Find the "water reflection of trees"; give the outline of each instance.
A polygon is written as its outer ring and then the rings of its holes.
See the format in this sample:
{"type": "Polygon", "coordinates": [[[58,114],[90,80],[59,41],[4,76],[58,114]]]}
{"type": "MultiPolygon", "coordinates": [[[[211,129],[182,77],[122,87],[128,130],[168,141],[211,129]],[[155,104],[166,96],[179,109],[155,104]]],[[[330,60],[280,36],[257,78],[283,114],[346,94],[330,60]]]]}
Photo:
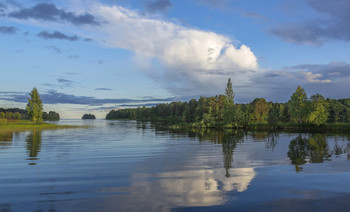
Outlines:
{"type": "Polygon", "coordinates": [[[0,130],[0,150],[4,149],[8,149],[12,145],[13,137],[14,132],[13,134],[13,132],[3,131],[0,130]]]}
{"type": "Polygon", "coordinates": [[[217,144],[221,144],[222,148],[223,161],[223,165],[225,169],[225,175],[227,178],[230,177],[229,169],[233,168],[232,167],[234,150],[238,143],[242,143],[244,140],[245,132],[243,131],[224,130],[204,129],[192,129],[184,131],[180,130],[172,130],[171,132],[173,133],[185,135],[189,137],[195,137],[201,142],[209,142],[217,144]]]}
{"type": "MultiPolygon", "coordinates": [[[[27,147],[27,151],[29,159],[30,160],[37,160],[38,158],[38,153],[40,152],[41,146],[42,137],[41,135],[41,131],[32,131],[26,138],[27,147]]],[[[37,163],[30,163],[30,165],[34,165],[37,163]]]]}
{"type": "MultiPolygon", "coordinates": [[[[176,130],[157,129],[162,133],[169,134],[176,136],[195,137],[200,143],[205,142],[209,142],[217,144],[221,144],[222,148],[223,161],[223,165],[226,171],[225,176],[230,177],[229,169],[232,169],[234,151],[237,147],[237,143],[243,143],[246,136],[251,135],[254,142],[265,142],[265,149],[274,151],[278,143],[280,135],[280,132],[266,131],[258,131],[250,132],[227,130],[204,129],[176,130]]],[[[331,156],[339,156],[346,153],[349,161],[350,159],[350,138],[343,135],[339,136],[342,141],[337,141],[337,136],[335,136],[335,142],[330,141],[331,145],[328,142],[325,134],[313,134],[309,135],[303,134],[298,134],[298,136],[292,140],[290,142],[287,154],[292,164],[294,164],[297,172],[303,171],[302,165],[306,163],[322,163],[327,160],[331,160],[331,156]]]]}
{"type": "Polygon", "coordinates": [[[0,141],[12,141],[13,139],[13,132],[4,131],[0,131],[0,141]]]}
{"type": "Polygon", "coordinates": [[[224,167],[226,171],[225,175],[227,178],[230,177],[229,169],[232,168],[233,158],[233,153],[237,143],[242,142],[244,137],[244,133],[241,131],[235,131],[237,132],[225,134],[224,135],[221,142],[222,144],[222,150],[224,165],[224,167]]]}
{"type": "MultiPolygon", "coordinates": [[[[325,161],[330,159],[332,152],[330,149],[325,135],[321,134],[314,134],[308,137],[304,137],[300,134],[300,135],[290,141],[288,155],[291,161],[295,166],[296,171],[299,172],[303,170],[302,165],[308,162],[313,163],[321,163],[325,161]]],[[[340,150],[335,150],[338,151],[340,150]]]]}

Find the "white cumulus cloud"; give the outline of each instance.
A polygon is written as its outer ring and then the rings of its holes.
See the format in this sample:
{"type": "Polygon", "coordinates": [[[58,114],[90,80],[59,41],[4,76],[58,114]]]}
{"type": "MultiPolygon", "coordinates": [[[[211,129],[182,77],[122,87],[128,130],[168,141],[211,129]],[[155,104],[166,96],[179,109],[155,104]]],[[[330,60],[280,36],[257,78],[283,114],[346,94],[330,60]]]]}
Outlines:
{"type": "Polygon", "coordinates": [[[174,21],[170,21],[158,15],[154,15],[116,5],[109,5],[93,0],[84,1],[78,0],[67,0],[60,3],[65,7],[51,3],[42,3],[22,8],[14,8],[7,12],[8,18],[14,21],[36,25],[49,30],[58,30],[76,34],[80,37],[87,37],[91,40],[98,42],[105,47],[128,50],[135,53],[135,60],[133,66],[158,82],[176,96],[186,96],[215,95],[223,92],[227,79],[231,78],[234,86],[246,86],[258,68],[257,58],[249,47],[227,36],[210,31],[181,25],[174,21]],[[69,14],[70,19],[59,14],[69,14]]]}
{"type": "MultiPolygon", "coordinates": [[[[172,22],[145,16],[135,11],[119,6],[108,6],[100,4],[95,4],[92,8],[91,13],[105,20],[107,22],[96,27],[90,28],[95,40],[101,41],[105,45],[112,48],[121,48],[136,52],[138,58],[142,57],[144,58],[155,59],[162,70],[157,72],[157,79],[168,85],[168,89],[175,94],[182,94],[184,88],[188,90],[190,95],[196,95],[213,94],[223,90],[227,80],[230,76],[235,84],[244,84],[258,67],[257,58],[248,46],[244,45],[236,46],[233,40],[228,37],[212,32],[186,27],[172,22]]],[[[150,76],[154,76],[150,68],[145,68],[145,72],[150,76]]]]}

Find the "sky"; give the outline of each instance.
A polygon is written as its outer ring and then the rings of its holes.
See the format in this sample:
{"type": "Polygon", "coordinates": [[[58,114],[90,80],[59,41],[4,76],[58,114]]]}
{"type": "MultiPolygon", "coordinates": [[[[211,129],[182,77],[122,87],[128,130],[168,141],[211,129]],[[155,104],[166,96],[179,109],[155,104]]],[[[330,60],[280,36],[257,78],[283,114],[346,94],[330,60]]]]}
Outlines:
{"type": "Polygon", "coordinates": [[[350,1],[345,0],[183,0],[25,0],[0,0],[0,108],[25,108],[30,91],[36,86],[44,105],[44,111],[58,111],[62,118],[81,118],[84,113],[92,113],[103,119],[110,110],[129,107],[147,106],[174,101],[187,101],[193,98],[223,94],[228,78],[232,80],[236,103],[248,103],[257,98],[264,98],[268,101],[286,102],[299,85],[303,87],[309,96],[318,93],[329,99],[349,98],[350,80],[350,1]]]}

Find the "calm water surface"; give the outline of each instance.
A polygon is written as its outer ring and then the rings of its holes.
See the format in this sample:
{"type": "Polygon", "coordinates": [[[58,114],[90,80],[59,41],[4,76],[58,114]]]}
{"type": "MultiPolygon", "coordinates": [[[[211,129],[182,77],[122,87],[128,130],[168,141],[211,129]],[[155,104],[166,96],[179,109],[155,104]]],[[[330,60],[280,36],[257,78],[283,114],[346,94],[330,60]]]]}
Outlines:
{"type": "Polygon", "coordinates": [[[103,120],[87,121],[63,121],[59,124],[89,124],[91,128],[37,131],[17,133],[0,131],[0,211],[139,211],[216,211],[220,210],[237,211],[348,211],[350,206],[350,136],[345,134],[324,134],[214,131],[171,132],[158,129],[150,124],[133,121],[107,121],[103,120]]]}

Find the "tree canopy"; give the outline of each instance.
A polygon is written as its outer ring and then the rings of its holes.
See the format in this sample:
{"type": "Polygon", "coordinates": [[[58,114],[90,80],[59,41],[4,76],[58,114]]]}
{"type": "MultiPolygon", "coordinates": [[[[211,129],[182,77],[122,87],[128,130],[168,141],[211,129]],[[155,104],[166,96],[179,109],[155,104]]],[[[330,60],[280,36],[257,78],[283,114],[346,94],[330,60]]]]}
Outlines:
{"type": "Polygon", "coordinates": [[[82,119],[96,119],[95,115],[91,114],[84,114],[82,117],[82,119]]]}
{"type": "Polygon", "coordinates": [[[43,120],[48,121],[58,121],[60,120],[60,116],[59,113],[58,113],[54,111],[49,111],[49,113],[44,112],[43,115],[43,120]]]}
{"type": "Polygon", "coordinates": [[[232,89],[232,84],[229,78],[225,90],[225,95],[219,95],[212,97],[201,97],[197,100],[193,99],[187,102],[174,102],[163,104],[159,104],[153,107],[148,107],[130,108],[110,111],[107,115],[105,119],[128,119],[148,121],[159,121],[171,124],[185,123],[190,124],[195,127],[209,127],[222,126],[244,128],[257,124],[267,124],[275,129],[283,124],[296,124],[300,126],[304,124],[319,126],[328,123],[350,123],[350,99],[342,99],[338,100],[330,99],[325,99],[322,95],[318,94],[314,95],[308,100],[306,92],[300,85],[291,96],[287,103],[269,102],[262,98],[255,98],[252,102],[245,104],[233,104],[234,93],[232,89]]]}
{"type": "Polygon", "coordinates": [[[30,119],[35,123],[43,121],[42,115],[43,113],[43,105],[38,92],[36,88],[34,87],[30,94],[30,98],[28,98],[28,103],[26,107],[26,110],[30,119]]]}
{"type": "Polygon", "coordinates": [[[225,95],[228,101],[229,102],[235,103],[234,102],[234,97],[235,95],[232,87],[232,83],[230,78],[229,77],[225,90],[225,95]]]}

